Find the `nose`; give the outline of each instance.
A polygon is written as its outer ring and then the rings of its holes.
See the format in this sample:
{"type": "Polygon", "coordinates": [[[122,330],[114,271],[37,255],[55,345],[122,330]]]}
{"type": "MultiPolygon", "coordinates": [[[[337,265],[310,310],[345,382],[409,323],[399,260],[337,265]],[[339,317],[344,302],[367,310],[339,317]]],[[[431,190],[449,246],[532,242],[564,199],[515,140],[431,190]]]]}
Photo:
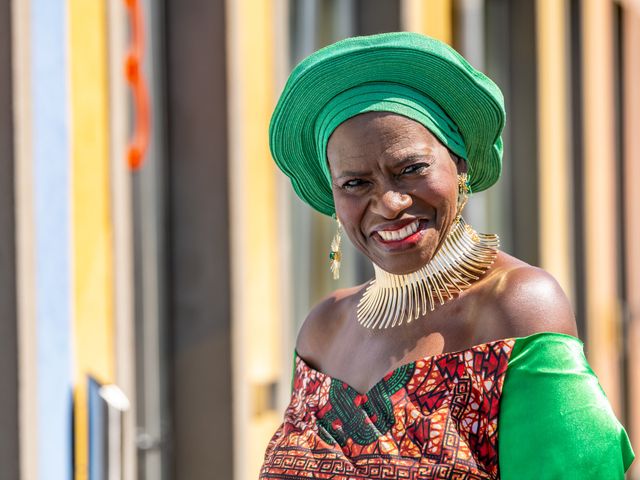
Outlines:
{"type": "Polygon", "coordinates": [[[410,195],[397,191],[394,189],[386,189],[374,203],[372,210],[377,214],[385,218],[390,219],[396,218],[400,213],[412,205],[412,199],[410,195]]]}

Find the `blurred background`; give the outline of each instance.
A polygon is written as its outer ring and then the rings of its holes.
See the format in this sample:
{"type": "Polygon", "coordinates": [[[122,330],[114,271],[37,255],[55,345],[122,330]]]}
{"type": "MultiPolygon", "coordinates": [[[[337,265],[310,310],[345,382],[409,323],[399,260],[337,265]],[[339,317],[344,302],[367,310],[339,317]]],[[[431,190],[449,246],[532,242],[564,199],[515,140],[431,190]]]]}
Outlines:
{"type": "MultiPolygon", "coordinates": [[[[279,424],[288,399],[295,335],[309,308],[332,289],[364,281],[371,275],[371,265],[347,245],[340,282],[332,282],[327,259],[334,224],[299,201],[270,158],[267,131],[270,114],[288,74],[297,61],[324,45],[349,36],[399,30],[419,31],[450,43],[504,90],[507,112],[503,177],[490,191],[472,196],[465,217],[477,230],[499,233],[505,251],[554,273],[572,300],[587,356],[617,414],[640,450],[640,219],[640,0],[218,0],[0,0],[0,403],[0,479],[255,480],[267,442],[279,424]]],[[[638,467],[628,478],[640,478],[638,467]]]]}

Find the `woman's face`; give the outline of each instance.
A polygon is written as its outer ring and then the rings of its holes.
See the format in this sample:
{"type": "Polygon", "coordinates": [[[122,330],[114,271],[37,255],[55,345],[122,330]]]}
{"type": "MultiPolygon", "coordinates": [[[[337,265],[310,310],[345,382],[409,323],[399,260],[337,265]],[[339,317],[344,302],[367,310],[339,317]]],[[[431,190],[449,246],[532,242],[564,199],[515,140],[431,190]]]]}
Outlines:
{"type": "Polygon", "coordinates": [[[332,177],[332,187],[337,215],[351,241],[372,261],[388,273],[401,274],[416,271],[430,260],[445,237],[456,215],[457,197],[457,174],[466,171],[465,161],[453,156],[422,124],[402,116],[385,112],[369,112],[351,118],[338,126],[331,136],[327,146],[327,155],[332,177]]]}

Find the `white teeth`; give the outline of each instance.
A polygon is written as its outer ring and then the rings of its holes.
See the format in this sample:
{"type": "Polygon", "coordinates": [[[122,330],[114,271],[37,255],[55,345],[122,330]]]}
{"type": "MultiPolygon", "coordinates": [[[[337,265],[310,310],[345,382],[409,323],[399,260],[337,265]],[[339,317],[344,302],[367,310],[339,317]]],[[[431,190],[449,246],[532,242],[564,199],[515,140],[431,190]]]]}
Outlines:
{"type": "Polygon", "coordinates": [[[383,240],[388,241],[393,241],[402,240],[413,234],[418,230],[419,223],[418,219],[410,224],[400,229],[391,231],[377,231],[383,240]]]}

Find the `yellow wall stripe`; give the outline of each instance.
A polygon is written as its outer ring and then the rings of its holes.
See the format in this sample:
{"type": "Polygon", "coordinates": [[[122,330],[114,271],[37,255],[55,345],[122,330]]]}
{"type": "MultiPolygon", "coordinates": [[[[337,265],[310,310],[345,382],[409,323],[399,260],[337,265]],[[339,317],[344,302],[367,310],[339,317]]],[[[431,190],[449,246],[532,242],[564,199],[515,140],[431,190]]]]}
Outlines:
{"type": "Polygon", "coordinates": [[[436,38],[450,44],[452,43],[452,0],[403,0],[401,4],[401,13],[402,29],[406,31],[411,31],[428,35],[436,38]]]}
{"type": "Polygon", "coordinates": [[[585,0],[582,4],[582,38],[584,134],[584,195],[586,291],[587,349],[589,360],[603,387],[616,413],[620,414],[620,387],[618,362],[620,341],[617,273],[616,196],[615,163],[613,73],[613,0],[585,0]]]}
{"type": "Polygon", "coordinates": [[[573,297],[573,286],[571,245],[570,232],[572,227],[570,202],[572,187],[569,177],[571,159],[568,146],[567,77],[568,60],[566,36],[567,14],[567,2],[563,0],[538,0],[536,4],[538,78],[538,124],[539,198],[540,250],[541,266],[555,276],[567,294],[573,297]]]}
{"type": "Polygon", "coordinates": [[[281,344],[283,327],[281,297],[282,256],[289,253],[282,250],[279,238],[289,233],[279,231],[277,173],[268,148],[268,124],[275,101],[276,68],[274,46],[275,39],[273,14],[278,0],[229,0],[227,4],[230,140],[229,178],[231,195],[231,228],[233,312],[234,430],[238,433],[234,466],[237,478],[257,478],[266,444],[282,417],[265,402],[271,385],[279,381],[281,369],[281,344]]]}
{"type": "Polygon", "coordinates": [[[70,87],[72,123],[72,148],[74,285],[76,374],[75,446],[76,480],[85,480],[88,475],[88,432],[86,375],[91,374],[104,383],[112,382],[114,376],[112,231],[110,205],[107,60],[106,9],[104,1],[69,0],[70,62],[70,87]]]}

